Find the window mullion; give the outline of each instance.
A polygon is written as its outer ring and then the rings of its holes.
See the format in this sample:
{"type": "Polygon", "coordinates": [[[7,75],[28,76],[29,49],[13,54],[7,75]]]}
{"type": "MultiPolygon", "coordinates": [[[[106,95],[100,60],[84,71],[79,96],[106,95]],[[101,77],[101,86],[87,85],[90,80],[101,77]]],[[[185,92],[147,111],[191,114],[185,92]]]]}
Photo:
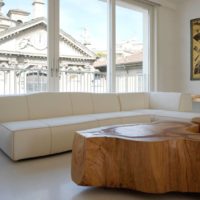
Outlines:
{"type": "Polygon", "coordinates": [[[107,1],[108,5],[108,47],[107,72],[107,91],[110,92],[115,92],[116,86],[116,68],[115,70],[116,63],[116,59],[115,61],[116,55],[115,57],[116,49],[116,39],[115,20],[115,0],[109,0],[107,1]]]}
{"type": "Polygon", "coordinates": [[[58,91],[59,89],[59,0],[48,0],[48,31],[47,29],[48,35],[48,80],[48,91],[58,91]]]}

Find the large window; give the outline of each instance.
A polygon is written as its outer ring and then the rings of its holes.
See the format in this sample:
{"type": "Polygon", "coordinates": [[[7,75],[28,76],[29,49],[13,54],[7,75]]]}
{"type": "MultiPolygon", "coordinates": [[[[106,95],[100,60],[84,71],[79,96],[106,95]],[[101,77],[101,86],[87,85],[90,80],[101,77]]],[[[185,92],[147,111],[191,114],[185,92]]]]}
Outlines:
{"type": "Polygon", "coordinates": [[[0,95],[11,94],[18,94],[43,91],[69,91],[102,92],[115,91],[122,92],[147,91],[150,87],[149,83],[151,58],[150,54],[150,50],[152,50],[150,36],[151,11],[152,6],[135,3],[130,0],[48,0],[22,0],[18,1],[6,0],[0,2],[1,15],[0,30],[0,95]]]}
{"type": "Polygon", "coordinates": [[[60,74],[59,85],[60,91],[76,91],[99,92],[106,92],[106,78],[107,56],[107,5],[106,1],[92,0],[82,0],[60,0],[60,28],[62,29],[61,33],[60,46],[60,74]]]}
{"type": "Polygon", "coordinates": [[[148,84],[147,78],[149,77],[145,74],[143,68],[143,56],[148,58],[148,55],[145,51],[145,55],[143,50],[147,44],[144,43],[144,37],[147,37],[144,32],[144,28],[145,24],[144,25],[145,14],[146,10],[139,8],[132,4],[124,1],[116,1],[116,61],[116,90],[119,92],[136,92],[145,91],[146,87],[145,84],[148,84]]]}

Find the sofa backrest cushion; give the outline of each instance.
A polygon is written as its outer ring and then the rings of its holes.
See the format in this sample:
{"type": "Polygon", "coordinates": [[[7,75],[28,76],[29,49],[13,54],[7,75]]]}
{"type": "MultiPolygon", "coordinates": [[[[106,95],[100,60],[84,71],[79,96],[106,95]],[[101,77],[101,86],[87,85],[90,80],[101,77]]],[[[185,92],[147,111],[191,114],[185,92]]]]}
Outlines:
{"type": "Polygon", "coordinates": [[[120,105],[119,100],[117,94],[107,93],[102,93],[100,94],[92,94],[92,98],[94,107],[94,112],[97,113],[116,112],[119,112],[120,110],[120,105]]]}
{"type": "Polygon", "coordinates": [[[149,107],[149,94],[147,93],[119,93],[118,95],[119,97],[121,109],[121,111],[126,111],[138,109],[148,109],[149,107]]]}
{"type": "Polygon", "coordinates": [[[83,93],[77,92],[79,93],[75,93],[71,92],[73,93],[68,93],[70,94],[70,98],[72,103],[73,114],[76,115],[89,114],[93,114],[94,112],[94,108],[92,98],[92,94],[90,93],[83,93]]]}
{"type": "Polygon", "coordinates": [[[27,96],[28,104],[30,119],[49,118],[56,117],[60,117],[68,115],[72,115],[72,107],[70,98],[68,93],[58,93],[60,92],[55,93],[51,93],[45,92],[47,93],[42,93],[32,94],[27,96]]]}
{"type": "Polygon", "coordinates": [[[18,121],[23,120],[28,120],[28,109],[26,96],[4,96],[0,97],[0,122],[18,121]]]}
{"type": "Polygon", "coordinates": [[[187,108],[187,102],[189,102],[189,99],[185,98],[189,96],[186,95],[186,96],[181,93],[169,92],[151,92],[150,95],[150,108],[153,109],[161,109],[175,111],[184,111],[184,109],[189,110],[189,108],[187,108]]]}

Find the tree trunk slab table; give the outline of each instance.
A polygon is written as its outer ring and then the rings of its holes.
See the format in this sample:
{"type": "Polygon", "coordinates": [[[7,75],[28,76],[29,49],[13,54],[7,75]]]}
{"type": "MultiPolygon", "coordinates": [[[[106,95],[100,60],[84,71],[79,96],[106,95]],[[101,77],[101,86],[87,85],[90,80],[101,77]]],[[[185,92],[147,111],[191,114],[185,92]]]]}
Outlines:
{"type": "Polygon", "coordinates": [[[200,119],[196,118],[193,123],[177,122],[162,121],[149,124],[121,125],[100,128],[77,132],[75,136],[72,153],[72,180],[79,185],[116,188],[125,188],[150,193],[163,193],[175,191],[184,192],[200,192],[200,119]]]}

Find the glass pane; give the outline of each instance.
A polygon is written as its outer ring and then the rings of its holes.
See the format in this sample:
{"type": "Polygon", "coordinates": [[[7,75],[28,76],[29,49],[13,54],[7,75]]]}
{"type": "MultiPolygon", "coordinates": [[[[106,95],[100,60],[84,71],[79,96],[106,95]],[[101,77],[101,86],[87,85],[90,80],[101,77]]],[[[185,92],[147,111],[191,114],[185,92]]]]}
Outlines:
{"type": "Polygon", "coordinates": [[[117,1],[116,10],[116,88],[117,92],[139,92],[145,90],[146,76],[143,72],[143,55],[144,51],[143,50],[144,44],[143,40],[144,36],[144,29],[143,31],[144,23],[144,16],[143,12],[130,4],[120,2],[122,1],[117,1]]]}
{"type": "Polygon", "coordinates": [[[91,0],[70,0],[66,1],[62,0],[60,2],[60,26],[62,30],[61,32],[60,49],[60,91],[73,91],[96,92],[106,92],[106,77],[107,35],[107,1],[91,0]]]}
{"type": "Polygon", "coordinates": [[[0,2],[1,15],[0,28],[0,95],[11,94],[17,94],[41,91],[46,91],[47,87],[47,18],[46,20],[47,14],[47,0],[35,0],[31,1],[23,0],[6,0],[0,2]]]}

